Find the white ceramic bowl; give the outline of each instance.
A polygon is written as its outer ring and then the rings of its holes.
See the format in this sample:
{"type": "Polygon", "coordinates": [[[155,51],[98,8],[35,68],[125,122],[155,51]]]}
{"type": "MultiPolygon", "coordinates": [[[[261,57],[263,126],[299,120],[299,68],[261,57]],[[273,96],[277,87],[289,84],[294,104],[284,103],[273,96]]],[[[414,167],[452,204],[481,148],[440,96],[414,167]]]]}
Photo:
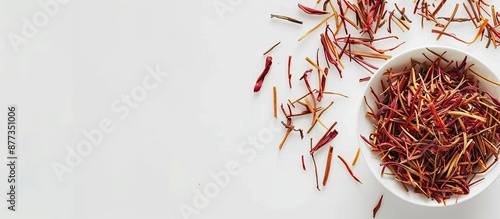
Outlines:
{"type": "MultiPolygon", "coordinates": [[[[421,61],[427,61],[421,53],[425,53],[431,59],[437,58],[426,50],[428,48],[440,54],[446,50],[445,58],[449,60],[462,61],[467,55],[467,64],[474,64],[473,69],[488,78],[496,81],[500,81],[498,76],[493,71],[477,58],[463,51],[454,48],[439,46],[430,46],[413,49],[394,57],[387,62],[376,72],[368,83],[364,95],[367,99],[367,102],[376,110],[374,102],[374,98],[370,92],[371,86],[377,94],[381,93],[381,80],[386,81],[386,77],[382,74],[391,68],[396,71],[410,66],[410,59],[421,61]]],[[[408,187],[410,191],[406,192],[401,184],[392,177],[386,173],[382,178],[380,174],[382,169],[380,157],[370,150],[370,146],[363,141],[359,136],[362,135],[368,137],[374,130],[372,125],[374,120],[365,116],[367,109],[363,99],[359,99],[359,111],[357,117],[357,135],[363,156],[371,171],[379,182],[388,190],[395,195],[404,200],[417,205],[435,207],[444,206],[443,202],[440,204],[435,200],[426,198],[424,195],[415,193],[412,188],[408,187]]],[[[463,202],[472,198],[488,187],[497,178],[500,173],[500,164],[497,163],[485,173],[474,177],[479,179],[484,177],[484,180],[472,186],[468,195],[460,196],[457,203],[463,202]]],[[[480,81],[479,86],[482,91],[486,91],[498,98],[500,97],[500,87],[494,85],[478,77],[474,77],[480,81]]],[[[457,197],[451,197],[447,202],[447,206],[454,205],[457,197]]],[[[488,161],[492,162],[493,158],[488,161]]],[[[390,170],[386,169],[386,172],[390,170]]]]}

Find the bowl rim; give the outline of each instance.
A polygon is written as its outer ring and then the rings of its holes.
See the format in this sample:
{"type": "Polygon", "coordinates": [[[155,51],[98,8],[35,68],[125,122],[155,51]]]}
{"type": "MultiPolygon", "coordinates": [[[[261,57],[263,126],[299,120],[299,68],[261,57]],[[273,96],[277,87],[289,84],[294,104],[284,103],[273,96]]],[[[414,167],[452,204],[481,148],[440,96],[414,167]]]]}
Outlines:
{"type": "MultiPolygon", "coordinates": [[[[426,199],[428,202],[419,201],[415,199],[406,197],[396,188],[386,183],[376,168],[378,167],[371,166],[367,156],[373,155],[373,152],[368,148],[368,144],[359,136],[363,134],[360,128],[362,118],[366,111],[365,107],[364,98],[367,93],[373,85],[375,78],[383,78],[382,74],[394,64],[400,62],[399,58],[405,56],[410,53],[414,53],[417,51],[427,51],[427,49],[439,49],[444,50],[448,53],[459,53],[462,55],[467,56],[467,62],[473,62],[477,66],[481,66],[493,74],[493,78],[488,78],[497,81],[499,80],[499,75],[492,70],[487,64],[477,57],[470,53],[460,49],[448,46],[434,45],[428,45],[413,48],[405,51],[393,57],[383,64],[372,76],[361,93],[360,98],[358,101],[355,124],[355,131],[359,146],[361,147],[361,153],[365,162],[370,170],[380,184],[391,193],[403,200],[420,206],[433,207],[441,207],[450,206],[463,203],[466,201],[471,199],[489,187],[500,175],[500,170],[497,170],[495,175],[492,175],[491,179],[485,182],[486,184],[478,192],[460,196],[460,201],[455,202],[455,201],[447,203],[446,205],[438,203],[433,199],[426,199]]],[[[500,168],[498,162],[487,172],[483,175],[487,177],[492,170],[500,168]]],[[[411,189],[407,192],[415,193],[411,189]]],[[[404,191],[401,186],[401,191],[404,191]]],[[[447,199],[452,200],[453,198],[447,199]]]]}

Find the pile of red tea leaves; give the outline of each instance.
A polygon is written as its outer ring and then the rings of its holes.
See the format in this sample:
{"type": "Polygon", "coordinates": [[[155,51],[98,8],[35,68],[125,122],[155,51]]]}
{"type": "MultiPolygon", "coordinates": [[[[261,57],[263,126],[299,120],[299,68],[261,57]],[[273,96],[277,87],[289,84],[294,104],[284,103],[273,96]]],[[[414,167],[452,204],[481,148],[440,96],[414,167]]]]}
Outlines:
{"type": "Polygon", "coordinates": [[[376,93],[372,88],[372,94],[375,98],[376,110],[366,103],[369,110],[366,115],[374,119],[375,130],[368,138],[361,136],[381,158],[382,176],[387,168],[392,173],[386,173],[401,183],[408,192],[407,186],[411,187],[414,191],[438,202],[445,201],[454,195],[459,196],[468,194],[471,186],[481,180],[471,181],[478,174],[484,173],[498,161],[498,152],[500,145],[500,102],[487,92],[481,90],[478,82],[474,76],[485,78],[467,64],[467,57],[460,61],[449,61],[439,54],[436,59],[431,59],[425,54],[426,62],[411,61],[411,66],[401,71],[388,70],[385,74],[387,81],[382,81],[382,93],[376,93]]]}

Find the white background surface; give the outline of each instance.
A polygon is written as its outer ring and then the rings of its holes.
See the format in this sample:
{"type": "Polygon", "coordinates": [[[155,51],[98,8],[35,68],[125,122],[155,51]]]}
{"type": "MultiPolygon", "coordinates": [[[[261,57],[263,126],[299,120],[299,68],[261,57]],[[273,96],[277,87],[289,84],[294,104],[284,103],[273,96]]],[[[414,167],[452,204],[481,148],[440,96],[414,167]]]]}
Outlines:
{"type": "MultiPolygon", "coordinates": [[[[318,31],[299,43],[297,38],[322,19],[302,14],[293,2],[282,0],[262,0],[220,1],[232,8],[219,16],[212,4],[218,0],[200,1],[120,1],[70,0],[16,53],[7,38],[9,33],[20,34],[24,17],[31,19],[34,14],[42,10],[36,1],[11,1],[1,0],[0,84],[1,120],[6,123],[7,104],[19,104],[19,123],[18,210],[14,213],[7,211],[6,195],[0,196],[0,218],[135,218],[143,216],[150,218],[182,218],[179,206],[192,206],[197,191],[201,191],[214,182],[210,175],[224,170],[231,161],[239,163],[238,173],[230,178],[230,183],[223,188],[190,218],[371,218],[373,208],[382,193],[385,198],[376,218],[489,218],[495,214],[500,186],[498,181],[472,200],[456,206],[441,208],[426,208],[403,202],[380,186],[361,158],[353,169],[364,184],[355,183],[336,156],[340,154],[350,163],[358,145],[354,131],[355,111],[364,85],[357,80],[370,74],[350,62],[345,70],[343,80],[335,74],[328,78],[327,89],[348,95],[349,99],[326,97],[325,104],[332,100],[336,103],[322,119],[327,125],[337,120],[339,135],[332,143],[335,148],[329,183],[320,193],[316,190],[312,165],[306,155],[307,173],[301,169],[300,156],[308,151],[308,140],[301,140],[293,133],[281,152],[276,151],[285,130],[271,131],[271,139],[259,149],[252,149],[247,141],[257,138],[280,122],[272,118],[272,86],[276,84],[281,103],[306,92],[298,78],[308,66],[304,59],[307,55],[314,59],[316,49],[320,47],[318,31]],[[72,172],[65,174],[61,183],[51,167],[54,162],[64,163],[68,148],[75,148],[85,137],[81,132],[98,128],[101,119],[109,119],[115,127],[72,172]],[[126,115],[113,111],[112,104],[138,87],[147,73],[147,65],[170,74],[126,115]],[[283,43],[272,52],[274,63],[260,93],[253,94],[253,86],[264,65],[262,52],[278,41],[283,43]],[[302,19],[306,23],[302,26],[268,18],[270,13],[285,14],[302,19]],[[286,62],[288,55],[293,55],[293,92],[287,88],[286,62]]],[[[395,55],[411,48],[433,44],[452,46],[465,50],[483,60],[494,69],[500,67],[495,48],[484,49],[485,41],[468,46],[446,37],[436,42],[429,23],[421,30],[417,16],[413,16],[412,30],[403,34],[395,25],[393,30],[402,40],[377,44],[381,47],[393,46],[402,41],[407,43],[389,54],[395,55]]],[[[471,41],[476,32],[471,23],[459,24],[453,23],[448,30],[471,41]]],[[[0,194],[7,190],[6,165],[0,165],[0,194]]],[[[321,181],[327,149],[316,154],[321,181]]],[[[449,17],[454,2],[448,2],[441,13],[449,17]]],[[[6,142],[6,125],[0,125],[0,142],[6,142]]],[[[311,137],[318,139],[325,131],[318,125],[311,137]]],[[[6,149],[0,149],[0,163],[5,164],[6,149]]],[[[411,1],[403,1],[400,6],[412,11],[411,1]]],[[[306,0],[300,3],[311,6],[316,1],[306,0]]],[[[462,7],[456,17],[465,17],[462,7]]],[[[380,32],[383,37],[387,34],[384,27],[380,32]]],[[[301,123],[307,128],[308,119],[301,123]]],[[[393,0],[387,5],[392,10],[393,0]]]]}

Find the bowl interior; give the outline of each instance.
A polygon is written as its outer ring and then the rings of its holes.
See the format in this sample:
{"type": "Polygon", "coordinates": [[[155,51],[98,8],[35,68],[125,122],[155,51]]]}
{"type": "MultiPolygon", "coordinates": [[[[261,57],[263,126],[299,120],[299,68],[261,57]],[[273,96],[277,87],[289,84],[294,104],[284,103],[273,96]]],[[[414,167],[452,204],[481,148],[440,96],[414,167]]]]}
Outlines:
{"type": "MultiPolygon", "coordinates": [[[[376,72],[368,83],[364,95],[367,99],[367,102],[376,110],[374,103],[375,99],[369,90],[371,86],[377,94],[381,93],[381,81],[387,82],[383,73],[387,70],[391,68],[395,71],[403,69],[410,66],[410,59],[421,61],[428,60],[421,54],[425,53],[431,60],[437,57],[433,55],[425,48],[428,48],[440,54],[446,51],[445,58],[451,61],[462,61],[467,55],[467,64],[474,64],[473,70],[494,81],[499,81],[497,75],[483,63],[473,56],[463,51],[449,47],[435,46],[417,48],[406,52],[391,59],[376,72]]],[[[406,192],[403,188],[402,185],[389,175],[385,174],[381,176],[382,167],[380,165],[380,157],[370,150],[370,146],[365,143],[359,136],[361,135],[367,137],[374,131],[373,124],[374,120],[365,116],[368,108],[366,107],[363,99],[361,99],[357,119],[357,135],[364,159],[372,172],[380,183],[388,190],[400,198],[406,201],[423,206],[444,206],[443,203],[439,204],[435,200],[426,198],[424,195],[415,193],[409,186],[410,191],[406,192]]],[[[500,165],[495,165],[487,171],[489,172],[476,176],[473,180],[484,178],[484,180],[476,184],[470,188],[470,194],[459,197],[457,203],[463,202],[473,197],[483,190],[495,180],[500,173],[500,165]]],[[[496,98],[500,97],[500,87],[492,84],[479,77],[475,77],[479,82],[479,86],[482,91],[487,91],[496,98]]],[[[455,204],[456,197],[451,197],[447,202],[447,206],[455,204]]],[[[491,163],[494,159],[489,160],[491,163]]]]}

